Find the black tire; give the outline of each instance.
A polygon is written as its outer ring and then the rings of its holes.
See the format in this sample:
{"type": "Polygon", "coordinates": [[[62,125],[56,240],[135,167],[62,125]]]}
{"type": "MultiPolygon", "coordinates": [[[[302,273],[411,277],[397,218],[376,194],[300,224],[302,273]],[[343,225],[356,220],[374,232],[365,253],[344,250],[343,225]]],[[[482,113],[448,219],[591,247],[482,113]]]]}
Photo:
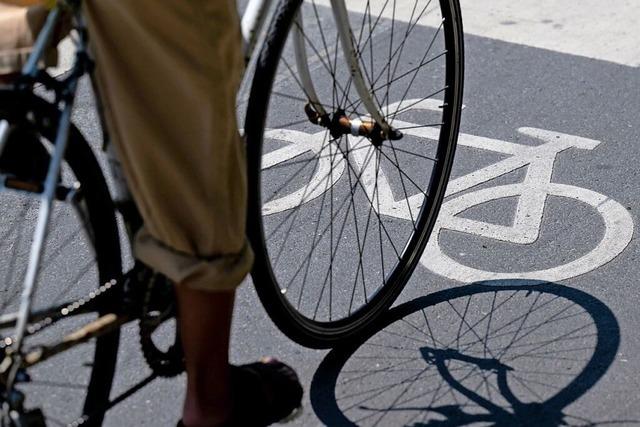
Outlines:
{"type": "Polygon", "coordinates": [[[414,5],[408,21],[394,22],[402,12],[393,0],[384,3],[394,5],[391,24],[384,5],[379,6],[380,15],[371,20],[374,7],[369,0],[363,14],[350,13],[350,23],[366,78],[379,106],[385,105],[389,123],[405,123],[398,126],[405,136],[399,141],[385,141],[379,146],[362,137],[341,136],[331,139],[324,128],[310,122],[304,110],[307,97],[294,68],[291,43],[286,41],[297,12],[305,15],[302,41],[306,47],[311,78],[322,103],[329,114],[345,110],[348,117],[367,116],[360,107],[343,60],[330,9],[316,4],[314,0],[301,6],[301,0],[280,1],[258,58],[244,126],[247,143],[249,190],[248,231],[256,257],[252,275],[258,294],[271,318],[288,337],[305,346],[317,348],[332,347],[364,331],[397,297],[409,279],[427,243],[443,199],[453,160],[462,108],[463,74],[463,36],[458,0],[442,0],[427,13],[432,2],[425,0],[423,10],[414,5]],[[386,184],[392,197],[392,184],[386,176],[390,164],[395,166],[395,190],[405,194],[405,220],[398,220],[391,211],[382,211],[380,189],[386,184]],[[435,149],[427,151],[419,130],[434,131],[435,149]],[[406,45],[410,53],[427,46],[420,61],[401,59],[406,45]],[[420,207],[412,207],[414,195],[406,187],[411,184],[419,190],[420,207]],[[378,236],[378,242],[366,241],[371,222],[378,236]],[[425,14],[436,14],[436,28],[422,26],[429,18],[425,14]],[[394,45],[394,28],[404,35],[399,45],[394,45]],[[375,156],[374,185],[367,169],[375,156]],[[361,148],[373,153],[368,160],[355,152],[361,148]],[[347,285],[334,289],[334,280],[347,285]],[[400,235],[397,246],[390,233],[400,235]],[[434,45],[442,50],[428,55],[434,45]],[[326,267],[318,267],[322,259],[328,260],[326,267]],[[327,219],[322,216],[323,211],[331,210],[327,219]],[[358,223],[357,215],[364,213],[364,218],[358,223]],[[418,125],[409,127],[402,119],[418,125]],[[386,75],[387,83],[377,84],[386,75]],[[318,286],[308,286],[316,278],[318,286]],[[342,176],[346,168],[349,181],[342,176]],[[305,143],[312,148],[299,149],[305,143]],[[347,194],[342,202],[338,194],[347,194]],[[322,167],[329,171],[320,176],[322,167]]]}
{"type": "MultiPolygon", "coordinates": [[[[58,263],[60,254],[77,255],[68,268],[76,267],[82,270],[69,277],[77,278],[77,282],[45,283],[40,279],[40,289],[55,287],[65,293],[64,298],[71,300],[112,279],[120,277],[122,270],[119,237],[114,208],[104,177],[91,149],[77,128],[71,126],[62,179],[70,178],[80,183],[81,196],[76,209],[80,210],[78,231],[84,229],[88,242],[87,246],[92,246],[95,260],[82,259],[82,253],[71,252],[84,248],[79,233],[73,232],[60,246],[54,249],[56,259],[51,254],[51,264],[58,263]],[[85,286],[76,290],[74,286],[85,286]]],[[[62,365],[58,355],[54,366],[43,367],[36,365],[33,370],[43,370],[35,373],[29,372],[32,377],[31,383],[25,383],[26,406],[42,408],[48,424],[61,423],[61,416],[69,417],[65,424],[84,419],[84,425],[101,426],[109,399],[116,364],[119,341],[119,330],[93,340],[93,352],[89,347],[81,354],[89,361],[84,364],[73,358],[79,354],[68,356],[73,368],[62,365]],[[58,384],[49,378],[49,374],[72,369],[82,372],[83,384],[78,396],[78,412],[69,414],[69,401],[53,401],[56,394],[72,398],[64,393],[55,391],[57,385],[64,391],[64,384],[58,384]],[[45,386],[39,389],[38,373],[45,386]]],[[[60,114],[56,107],[32,95],[19,95],[10,91],[0,91],[0,119],[7,120],[10,124],[40,136],[40,140],[53,141],[60,114]],[[28,116],[33,119],[26,122],[28,116]]],[[[48,158],[43,143],[30,141],[29,155],[33,158],[48,158]]],[[[109,298],[108,303],[117,304],[121,295],[115,291],[109,298]]],[[[105,304],[93,317],[109,312],[112,304],[105,304]]],[[[49,234],[54,240],[56,236],[56,227],[52,224],[49,234]]],[[[64,266],[55,277],[64,277],[64,266]]],[[[26,207],[30,197],[22,195],[26,207]]],[[[65,302],[48,300],[44,304],[58,303],[65,302]]],[[[44,277],[48,267],[42,266],[44,277]]],[[[1,306],[4,311],[10,303],[1,306]]]]}

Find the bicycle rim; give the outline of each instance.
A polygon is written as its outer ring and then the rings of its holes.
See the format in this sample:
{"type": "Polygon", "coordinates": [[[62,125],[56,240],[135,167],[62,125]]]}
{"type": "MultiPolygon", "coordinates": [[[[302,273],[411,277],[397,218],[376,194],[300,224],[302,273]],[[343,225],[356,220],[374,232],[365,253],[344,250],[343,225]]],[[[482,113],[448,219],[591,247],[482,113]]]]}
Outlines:
{"type": "Polygon", "coordinates": [[[250,192],[248,229],[256,255],[253,277],[260,297],[273,320],[291,339],[310,347],[330,347],[362,331],[392,303],[407,282],[425,246],[442,201],[455,150],[461,108],[463,61],[462,28],[457,1],[412,0],[408,2],[385,0],[347,3],[354,45],[359,55],[359,62],[373,98],[389,123],[403,134],[399,140],[376,141],[367,137],[337,134],[324,125],[341,117],[364,122],[368,120],[357,94],[341,49],[328,1],[313,0],[305,3],[285,2],[279,6],[260,55],[250,97],[246,125],[250,192]],[[295,65],[294,30],[301,31],[297,41],[304,45],[309,76],[327,117],[320,119],[304,109],[310,95],[303,71],[295,65]],[[292,23],[297,12],[303,18],[292,23]]]}
{"type": "MultiPolygon", "coordinates": [[[[76,202],[54,202],[38,282],[38,290],[34,296],[34,310],[41,310],[84,297],[102,283],[117,277],[121,272],[120,248],[114,211],[105,182],[97,162],[88,146],[76,128],[72,128],[60,180],[62,185],[79,184],[81,195],[76,202]]],[[[26,394],[25,407],[42,409],[47,425],[66,425],[81,421],[86,425],[100,425],[108,402],[116,363],[120,332],[114,332],[65,352],[29,369],[29,381],[18,383],[17,388],[26,394]]],[[[3,262],[1,274],[3,295],[1,309],[2,314],[15,312],[27,262],[38,206],[38,199],[29,194],[4,191],[0,193],[2,212],[0,216],[3,262]]],[[[17,151],[14,160],[23,158],[26,153],[29,158],[26,164],[9,173],[33,174],[46,165],[59,114],[56,108],[35,97],[25,98],[4,91],[1,95],[0,116],[14,126],[28,129],[29,138],[19,140],[19,145],[28,146],[26,151],[17,151]],[[31,126],[25,121],[22,106],[33,112],[36,124],[31,126]]],[[[28,348],[57,341],[66,333],[105,313],[101,310],[55,324],[28,338],[25,344],[28,348]]],[[[11,336],[12,327],[0,330],[2,336],[11,336]]]]}

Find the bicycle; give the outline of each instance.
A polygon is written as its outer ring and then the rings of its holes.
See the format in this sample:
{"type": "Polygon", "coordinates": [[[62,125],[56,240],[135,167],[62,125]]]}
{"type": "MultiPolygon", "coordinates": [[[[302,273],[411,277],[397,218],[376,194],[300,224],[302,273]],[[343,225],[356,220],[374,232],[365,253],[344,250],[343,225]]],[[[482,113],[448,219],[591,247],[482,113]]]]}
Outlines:
{"type": "MultiPolygon", "coordinates": [[[[309,347],[331,347],[361,332],[394,301],[418,262],[436,218],[451,167],[460,119],[462,88],[462,31],[458,1],[442,0],[438,6],[429,1],[419,9],[417,0],[407,24],[395,23],[395,11],[389,19],[384,5],[373,22],[371,2],[366,4],[363,18],[349,13],[341,0],[333,0],[331,10],[339,28],[331,49],[324,43],[324,54],[315,49],[314,40],[327,40],[321,26],[330,12],[317,3],[303,6],[300,0],[279,2],[261,44],[259,35],[268,15],[270,1],[252,0],[242,20],[246,59],[256,64],[248,105],[245,129],[250,184],[248,232],[257,260],[252,273],[258,294],[274,322],[291,338],[309,347]],[[293,226],[278,241],[271,239],[278,213],[267,213],[266,187],[275,183],[261,164],[277,142],[270,133],[287,127],[292,131],[312,127],[332,136],[321,145],[334,156],[326,173],[332,177],[336,153],[340,150],[344,165],[349,167],[349,212],[356,218],[356,197],[365,199],[367,227],[363,241],[357,236],[363,297],[351,290],[350,305],[339,320],[333,314],[333,275],[348,277],[333,250],[334,210],[330,208],[328,275],[328,318],[317,320],[318,306],[312,318],[290,302],[290,286],[283,287],[282,274],[288,272],[272,258],[274,245],[295,254],[295,246],[287,242],[293,226]],[[404,249],[393,264],[386,260],[382,232],[389,233],[382,217],[371,220],[377,189],[359,181],[383,173],[382,164],[387,168],[392,154],[401,183],[410,179],[425,199],[411,226],[400,235],[404,249]],[[438,88],[424,98],[441,97],[439,113],[423,119],[424,126],[440,128],[441,138],[431,156],[393,145],[412,142],[393,126],[393,120],[405,114],[410,89],[424,91],[413,84],[428,64],[434,66],[429,77],[438,88]],[[376,289],[366,289],[363,258],[369,224],[374,222],[381,238],[375,248],[382,269],[376,289]],[[380,60],[371,56],[380,39],[374,31],[390,28],[404,31],[400,45],[388,44],[389,60],[375,80],[371,80],[373,64],[380,60]],[[274,114],[267,119],[271,92],[290,100],[288,118],[304,117],[304,121],[290,122],[274,127],[274,114]],[[409,39],[415,45],[412,34],[423,36],[429,30],[430,41],[420,61],[406,65],[400,61],[409,39]],[[349,161],[351,153],[366,149],[377,165],[354,174],[349,161]],[[438,15],[435,31],[421,25],[434,15],[438,15]],[[409,167],[420,167],[420,184],[410,177],[409,167]],[[407,168],[399,168],[400,157],[412,156],[407,168]],[[338,63],[338,50],[344,51],[348,66],[338,63]],[[287,68],[287,76],[276,72],[279,61],[287,68]],[[328,82],[333,86],[328,95],[319,89],[328,82]],[[296,70],[288,66],[291,55],[295,56],[296,70]],[[357,38],[351,26],[361,23],[357,38]],[[431,48],[437,44],[442,50],[433,55],[431,48]],[[306,55],[307,47],[314,50],[315,56],[306,55]],[[377,89],[385,91],[381,102],[377,89]],[[407,84],[396,89],[398,80],[407,84]],[[425,160],[431,163],[425,174],[425,160]],[[390,103],[399,93],[401,100],[390,103]]],[[[178,335],[161,345],[156,342],[153,334],[175,315],[169,281],[139,265],[123,276],[117,213],[121,216],[130,239],[141,222],[104,131],[104,145],[110,165],[111,189],[107,186],[99,164],[79,130],[70,121],[81,76],[92,76],[93,63],[87,50],[89,36],[82,20],[80,0],[61,0],[51,12],[15,87],[0,90],[0,140],[3,192],[10,202],[4,204],[2,217],[10,228],[1,230],[5,241],[11,240],[11,247],[3,252],[14,257],[5,267],[0,331],[14,330],[0,339],[0,397],[3,425],[45,425],[48,421],[72,425],[100,425],[109,406],[121,326],[138,319],[143,353],[153,372],[161,376],[175,375],[183,369],[178,335]],[[90,361],[78,388],[82,403],[76,414],[50,404],[47,392],[40,392],[40,406],[24,405],[25,393],[34,396],[32,376],[48,359],[75,351],[90,361]],[[64,7],[71,11],[75,21],[77,52],[73,69],[57,80],[37,66],[64,7]],[[80,271],[68,272],[56,259],[64,255],[93,260],[97,261],[75,265],[80,271]],[[39,294],[37,285],[49,281],[62,284],[61,294],[39,294]],[[35,218],[35,199],[39,204],[35,229],[25,231],[22,225],[35,218]],[[65,227],[74,217],[79,223],[78,229],[69,233],[65,227]],[[35,86],[54,98],[53,102],[34,94],[35,86]],[[12,285],[24,278],[20,301],[12,285]],[[33,240],[22,246],[21,237],[32,230],[33,240]],[[27,263],[26,273],[15,272],[17,263],[27,263]],[[13,216],[3,211],[14,206],[19,210],[13,216]],[[73,331],[51,342],[65,328],[73,331]],[[50,227],[51,219],[60,223],[50,227]]],[[[295,221],[310,201],[303,189],[300,202],[284,214],[295,221]]],[[[307,172],[299,172],[288,182],[291,186],[305,180],[307,172]]],[[[343,183],[330,179],[332,185],[323,194],[336,192],[343,183]]],[[[320,252],[322,237],[313,239],[311,252],[320,252]]],[[[317,267],[307,263],[305,278],[309,280],[317,267]]],[[[307,166],[324,160],[324,156],[303,160],[307,166]]],[[[99,121],[103,123],[99,97],[95,97],[99,121]]],[[[299,291],[298,302],[315,298],[299,291]]],[[[290,165],[280,164],[278,176],[290,165]]],[[[322,208],[313,217],[321,221],[322,208]]],[[[48,285],[43,291],[58,289],[48,285]]]]}

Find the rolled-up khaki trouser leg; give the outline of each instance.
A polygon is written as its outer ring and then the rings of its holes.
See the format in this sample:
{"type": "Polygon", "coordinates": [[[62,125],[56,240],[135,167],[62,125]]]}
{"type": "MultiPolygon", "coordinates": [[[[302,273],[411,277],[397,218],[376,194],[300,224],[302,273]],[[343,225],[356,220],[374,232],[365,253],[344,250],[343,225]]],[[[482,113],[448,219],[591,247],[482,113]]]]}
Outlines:
{"type": "Polygon", "coordinates": [[[135,242],[134,252],[137,257],[178,283],[192,288],[216,291],[236,288],[251,267],[252,255],[245,236],[246,184],[244,149],[236,125],[235,98],[243,67],[239,27],[235,0],[86,0],[85,7],[91,41],[95,53],[98,81],[112,138],[122,161],[128,181],[145,223],[135,242]]]}

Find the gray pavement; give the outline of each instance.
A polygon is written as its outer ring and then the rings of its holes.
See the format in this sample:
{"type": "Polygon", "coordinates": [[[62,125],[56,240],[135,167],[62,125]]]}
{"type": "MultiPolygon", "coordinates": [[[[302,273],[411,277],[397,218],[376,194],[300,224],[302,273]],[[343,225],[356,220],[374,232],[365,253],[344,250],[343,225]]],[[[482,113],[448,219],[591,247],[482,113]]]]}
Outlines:
{"type": "MultiPolygon", "coordinates": [[[[448,196],[438,228],[438,245],[431,244],[405,290],[378,330],[348,348],[331,351],[309,350],[293,343],[275,328],[261,305],[249,280],[238,290],[231,355],[234,363],[248,363],[263,355],[275,355],[295,366],[305,387],[304,412],[291,425],[411,425],[632,425],[640,423],[640,358],[638,291],[636,287],[640,252],[634,229],[640,207],[638,161],[640,157],[640,80],[638,43],[621,42],[626,49],[618,56],[598,44],[617,46],[606,30],[617,26],[618,36],[630,37],[623,17],[638,21],[638,7],[629,2],[617,1],[616,14],[602,14],[601,5],[591,3],[575,13],[554,9],[553,18],[563,25],[541,31],[547,5],[529,2],[517,11],[501,2],[485,7],[469,4],[465,88],[461,144],[456,156],[453,180],[516,155],[519,147],[536,148],[556,139],[569,141],[567,148],[548,155],[537,176],[532,162],[494,178],[489,174],[475,186],[448,196]],[[540,210],[531,202],[541,190],[547,194],[540,210]],[[491,144],[506,143],[514,153],[487,149],[491,144]],[[520,241],[517,236],[533,232],[532,241],[520,241]],[[590,37],[588,16],[597,22],[590,37]],[[478,149],[479,137],[487,146],[478,149]]],[[[107,426],[173,425],[179,417],[185,376],[173,379],[158,379],[142,386],[108,413],[107,426]]],[[[125,392],[146,379],[150,373],[139,352],[134,325],[124,333],[114,395],[125,392]]],[[[88,92],[84,91],[78,111],[78,123],[94,142],[100,139],[88,92]]],[[[65,372],[63,364],[53,368],[65,372]]]]}

